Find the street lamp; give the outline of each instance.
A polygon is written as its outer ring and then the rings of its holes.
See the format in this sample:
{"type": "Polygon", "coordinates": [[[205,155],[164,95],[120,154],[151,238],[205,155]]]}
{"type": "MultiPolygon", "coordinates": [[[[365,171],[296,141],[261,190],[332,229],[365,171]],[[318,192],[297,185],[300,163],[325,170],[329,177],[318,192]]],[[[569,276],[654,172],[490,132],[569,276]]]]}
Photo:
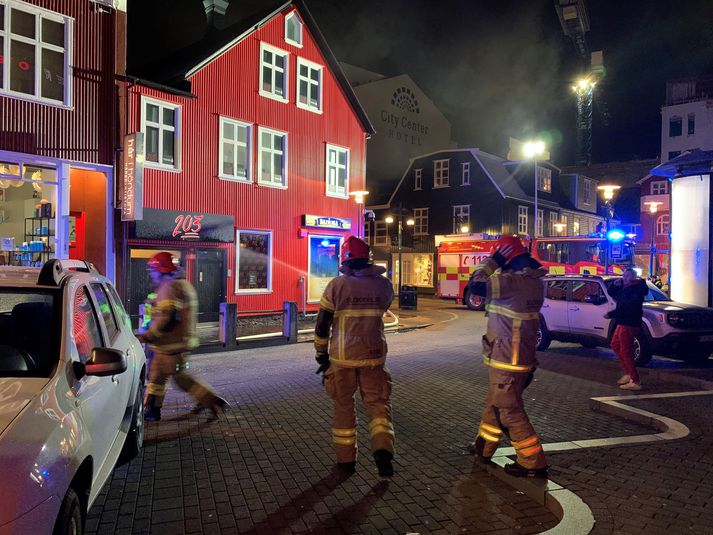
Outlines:
{"type": "MultiPolygon", "coordinates": [[[[597,187],[597,188],[601,193],[605,203],[606,217],[606,232],[607,238],[610,228],[610,223],[614,213],[612,202],[615,194],[622,186],[611,184],[603,184],[597,187]]],[[[609,244],[607,240],[605,248],[605,268],[604,273],[608,275],[609,249],[609,244]]]]}
{"type": "MultiPolygon", "coordinates": [[[[398,251],[398,260],[397,267],[398,273],[397,286],[399,298],[399,304],[401,301],[402,275],[402,247],[403,217],[403,209],[401,204],[399,204],[398,211],[397,243],[398,251]]],[[[385,223],[390,224],[395,221],[394,216],[389,215],[385,219],[385,223]]],[[[416,222],[410,217],[405,221],[407,226],[413,226],[416,222]]]]}
{"type": "Polygon", "coordinates": [[[651,219],[651,229],[650,252],[649,276],[654,276],[654,259],[656,251],[655,238],[655,230],[656,214],[658,210],[658,206],[663,204],[663,202],[657,201],[650,201],[643,203],[649,206],[649,208],[651,219]]]}
{"type": "Polygon", "coordinates": [[[531,140],[533,141],[528,141],[523,144],[523,154],[525,158],[534,162],[534,180],[535,184],[534,201],[534,236],[538,238],[538,191],[539,187],[538,166],[538,162],[537,158],[545,153],[546,147],[544,141],[540,140],[531,140]]]}
{"type": "Polygon", "coordinates": [[[364,197],[370,193],[365,190],[357,190],[349,193],[350,196],[354,196],[356,202],[358,206],[357,231],[357,237],[363,238],[363,228],[361,227],[362,223],[361,222],[364,216],[362,206],[364,203],[364,197]]]}

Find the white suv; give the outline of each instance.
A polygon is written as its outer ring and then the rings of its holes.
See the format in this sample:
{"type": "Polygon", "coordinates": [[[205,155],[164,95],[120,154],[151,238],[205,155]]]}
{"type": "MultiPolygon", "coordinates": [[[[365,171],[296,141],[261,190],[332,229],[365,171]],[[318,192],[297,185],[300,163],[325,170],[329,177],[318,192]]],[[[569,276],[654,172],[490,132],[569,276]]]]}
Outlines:
{"type": "MultiPolygon", "coordinates": [[[[584,347],[608,347],[614,330],[614,321],[603,317],[607,312],[616,309],[616,301],[609,291],[613,284],[620,284],[621,277],[613,276],[569,275],[550,275],[545,278],[545,299],[541,312],[541,327],[538,337],[538,350],[546,350],[552,340],[581,343],[584,347]]],[[[635,363],[642,366],[649,362],[653,354],[672,356],[694,363],[704,362],[713,351],[713,309],[674,302],[648,281],[649,291],[644,301],[641,331],[635,340],[635,363]]]]}
{"type": "Polygon", "coordinates": [[[141,346],[133,334],[129,318],[110,282],[96,272],[91,264],[75,260],[50,260],[41,268],[0,267],[0,535],[21,534],[82,534],[86,514],[120,457],[128,460],[140,451],[143,441],[142,391],[145,374],[145,357],[141,346]]]}

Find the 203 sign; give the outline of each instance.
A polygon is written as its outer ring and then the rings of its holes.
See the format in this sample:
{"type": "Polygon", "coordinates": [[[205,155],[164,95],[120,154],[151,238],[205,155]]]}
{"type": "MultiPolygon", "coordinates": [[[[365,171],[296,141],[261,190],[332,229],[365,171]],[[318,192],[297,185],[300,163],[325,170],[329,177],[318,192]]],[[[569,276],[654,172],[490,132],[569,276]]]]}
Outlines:
{"type": "Polygon", "coordinates": [[[174,238],[178,237],[185,240],[195,240],[200,238],[199,234],[202,229],[202,224],[201,222],[205,215],[180,214],[174,219],[175,226],[172,234],[174,238]]]}

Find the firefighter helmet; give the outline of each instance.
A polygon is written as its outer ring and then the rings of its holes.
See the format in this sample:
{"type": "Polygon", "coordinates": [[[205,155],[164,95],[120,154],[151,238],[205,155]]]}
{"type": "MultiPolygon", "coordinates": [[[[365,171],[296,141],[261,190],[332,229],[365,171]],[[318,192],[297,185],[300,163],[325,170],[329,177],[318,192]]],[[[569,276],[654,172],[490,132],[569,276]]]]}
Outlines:
{"type": "Polygon", "coordinates": [[[178,269],[178,260],[169,253],[164,251],[156,254],[147,262],[147,269],[151,270],[155,270],[163,274],[171,273],[178,269]]]}
{"type": "Polygon", "coordinates": [[[496,252],[503,256],[506,264],[518,257],[524,254],[529,254],[519,237],[510,235],[511,236],[504,236],[498,239],[494,249],[494,253],[496,252]]]}
{"type": "Polygon", "coordinates": [[[343,243],[341,247],[341,259],[342,263],[349,260],[363,259],[368,260],[370,259],[370,249],[367,243],[355,236],[349,236],[343,243]]]}

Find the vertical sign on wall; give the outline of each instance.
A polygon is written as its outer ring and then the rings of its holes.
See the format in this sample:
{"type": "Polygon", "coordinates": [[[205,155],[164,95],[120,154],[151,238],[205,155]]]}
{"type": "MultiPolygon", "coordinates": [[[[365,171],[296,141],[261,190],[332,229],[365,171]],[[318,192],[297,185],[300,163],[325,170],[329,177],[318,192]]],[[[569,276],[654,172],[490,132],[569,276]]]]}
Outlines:
{"type": "Polygon", "coordinates": [[[144,150],[144,134],[141,132],[135,132],[124,137],[123,148],[123,160],[124,162],[122,180],[121,199],[121,217],[122,221],[134,221],[143,219],[143,172],[144,150]]]}

